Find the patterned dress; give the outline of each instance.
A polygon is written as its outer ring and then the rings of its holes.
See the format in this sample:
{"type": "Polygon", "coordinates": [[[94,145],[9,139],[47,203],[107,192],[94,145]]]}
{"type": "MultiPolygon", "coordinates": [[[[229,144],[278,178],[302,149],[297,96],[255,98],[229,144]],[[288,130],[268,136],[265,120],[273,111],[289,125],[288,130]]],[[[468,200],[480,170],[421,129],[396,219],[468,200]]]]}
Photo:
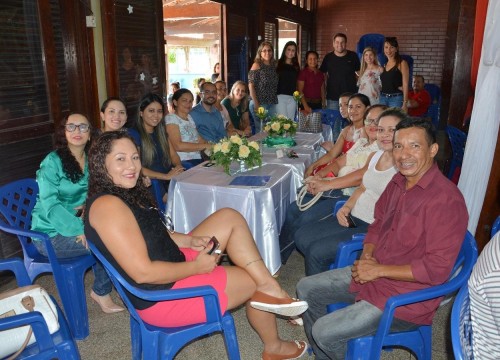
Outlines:
{"type": "Polygon", "coordinates": [[[359,92],[369,97],[371,105],[374,105],[379,103],[380,94],[382,86],[380,78],[381,71],[378,69],[374,70],[365,70],[362,76],[358,79],[359,92]]]}

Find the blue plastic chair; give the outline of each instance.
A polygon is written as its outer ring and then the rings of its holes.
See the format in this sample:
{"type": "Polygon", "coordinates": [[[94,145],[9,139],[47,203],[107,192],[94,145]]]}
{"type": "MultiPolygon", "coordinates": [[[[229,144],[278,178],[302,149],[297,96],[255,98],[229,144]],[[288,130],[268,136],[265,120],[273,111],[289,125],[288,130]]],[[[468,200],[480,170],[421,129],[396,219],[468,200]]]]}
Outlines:
{"type": "Polygon", "coordinates": [[[448,136],[452,149],[452,153],[453,153],[447,177],[450,179],[452,179],[457,168],[462,166],[462,164],[467,136],[464,132],[452,126],[448,125],[446,128],[446,132],[448,136]]]}
{"type": "MultiPolygon", "coordinates": [[[[376,360],[380,358],[382,349],[389,349],[393,347],[404,347],[409,349],[416,355],[417,359],[432,359],[432,325],[423,325],[414,330],[394,333],[389,333],[389,331],[396,308],[401,306],[424,301],[452,294],[458,290],[462,285],[466,284],[478,255],[476,242],[473,236],[467,232],[451,274],[450,279],[443,284],[397,296],[390,297],[385,305],[384,312],[375,335],[348,340],[348,347],[345,359],[365,359],[376,360]]],[[[339,268],[351,265],[353,255],[362,251],[363,240],[356,239],[339,244],[337,254],[339,268]]],[[[331,312],[348,305],[340,303],[327,306],[327,311],[331,312]]]]}
{"type": "Polygon", "coordinates": [[[38,185],[34,179],[22,179],[0,187],[0,213],[4,216],[0,216],[0,230],[17,236],[22,246],[26,270],[32,282],[39,274],[49,272],[53,273],[55,281],[68,322],[73,335],[78,340],[85,339],[89,334],[88,314],[84,284],[85,271],[95,264],[95,259],[91,254],[67,259],[58,259],[48,236],[43,233],[31,231],[31,214],[38,195],[38,185]],[[46,249],[48,257],[42,256],[32,242],[31,238],[41,239],[46,249]]]}
{"type": "MultiPolygon", "coordinates": [[[[38,312],[34,312],[7,317],[0,320],[0,339],[1,337],[1,331],[25,325],[31,325],[36,339],[36,342],[28,346],[16,359],[48,359],[57,358],[63,360],[75,360],[80,359],[78,349],[70,331],[65,318],[55,300],[60,328],[54,334],[50,334],[46,323],[42,315],[38,312]]],[[[17,258],[9,258],[11,259],[0,260],[0,271],[10,271],[15,274],[18,287],[31,285],[31,281],[21,259],[17,258]]]]}
{"type": "Polygon", "coordinates": [[[451,314],[451,337],[454,355],[456,360],[471,360],[474,358],[472,345],[473,339],[473,333],[471,321],[470,302],[467,283],[459,290],[454,302],[451,314]]]}
{"type": "Polygon", "coordinates": [[[408,63],[409,71],[409,82],[408,86],[410,90],[411,88],[411,83],[413,76],[413,74],[414,60],[412,56],[404,54],[401,54],[401,58],[407,62],[408,63]]]}
{"type": "Polygon", "coordinates": [[[314,112],[320,112],[322,119],[322,123],[328,125],[332,128],[332,137],[334,142],[336,141],[341,131],[344,126],[342,116],[340,115],[340,111],[336,110],[328,109],[321,109],[317,110],[314,110],[314,112]]]}
{"type": "Polygon", "coordinates": [[[234,321],[230,313],[221,314],[218,296],[215,290],[210,286],[203,286],[190,288],[158,291],[148,291],[137,288],[128,283],[106,259],[93,243],[88,242],[91,250],[107,271],[130,314],[130,322],[133,359],[148,359],[173,359],[176,354],[184,345],[197,338],[216,332],[223,332],[229,359],[234,360],[240,360],[239,349],[234,321]],[[203,323],[178,327],[156,327],[143,322],[125,292],[125,290],[137,297],[150,301],[164,301],[198,297],[204,298],[207,321],[203,323]]]}
{"type": "Polygon", "coordinates": [[[425,90],[428,91],[431,97],[431,103],[424,117],[429,117],[437,130],[439,126],[440,111],[441,103],[441,91],[438,85],[432,84],[425,84],[424,87],[425,90]]]}
{"type": "Polygon", "coordinates": [[[491,237],[493,237],[499,230],[500,232],[500,216],[498,216],[492,226],[491,231],[491,237]]]}
{"type": "Polygon", "coordinates": [[[166,205],[163,201],[163,194],[166,192],[163,190],[163,186],[158,179],[151,179],[151,184],[155,199],[157,203],[158,208],[163,212],[165,212],[166,205]]]}
{"type": "Polygon", "coordinates": [[[381,65],[386,64],[387,60],[384,54],[384,46],[385,36],[381,34],[373,33],[368,33],[370,34],[365,34],[361,36],[357,44],[356,52],[361,61],[362,59],[362,55],[365,48],[369,46],[374,48],[377,52],[377,56],[378,60],[381,65]]]}

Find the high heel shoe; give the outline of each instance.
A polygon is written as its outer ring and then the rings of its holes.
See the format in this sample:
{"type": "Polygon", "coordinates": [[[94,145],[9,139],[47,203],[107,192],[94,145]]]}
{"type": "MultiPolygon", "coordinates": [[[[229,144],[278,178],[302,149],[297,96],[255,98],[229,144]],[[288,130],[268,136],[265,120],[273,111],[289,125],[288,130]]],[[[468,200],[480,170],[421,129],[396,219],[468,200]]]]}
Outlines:
{"type": "Polygon", "coordinates": [[[120,312],[125,310],[125,308],[121,306],[114,303],[109,294],[102,296],[97,295],[93,290],[92,290],[90,294],[91,298],[101,307],[101,310],[105,313],[113,313],[120,312]]]}
{"type": "Polygon", "coordinates": [[[294,340],[295,345],[296,344],[297,348],[295,352],[291,354],[276,354],[268,353],[264,351],[262,354],[262,360],[281,360],[298,359],[302,357],[308,350],[308,344],[304,341],[300,341],[294,340]]]}

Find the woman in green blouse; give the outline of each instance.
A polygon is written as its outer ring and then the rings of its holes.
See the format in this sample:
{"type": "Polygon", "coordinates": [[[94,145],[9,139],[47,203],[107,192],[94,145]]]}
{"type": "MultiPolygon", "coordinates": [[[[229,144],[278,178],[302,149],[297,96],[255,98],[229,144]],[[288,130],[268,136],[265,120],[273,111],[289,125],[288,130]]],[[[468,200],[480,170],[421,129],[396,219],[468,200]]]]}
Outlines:
{"type": "MultiPolygon", "coordinates": [[[[62,258],[67,258],[89,254],[83,228],[83,206],[86,200],[88,183],[88,175],[87,152],[89,146],[91,126],[87,118],[80,114],[71,114],[62,123],[56,134],[56,150],[49,153],[41,163],[40,168],[37,172],[37,181],[39,188],[39,194],[32,215],[32,230],[44,233],[49,236],[57,257],[62,258]]],[[[95,279],[91,296],[100,306],[103,311],[107,313],[123,311],[123,307],[115,304],[109,295],[112,290],[111,281],[100,263],[96,263],[94,270],[95,279]]],[[[40,253],[47,257],[46,249],[40,240],[33,239],[35,245],[40,253]]]]}
{"type": "Polygon", "coordinates": [[[252,132],[249,117],[249,99],[248,97],[249,91],[246,83],[242,81],[237,81],[233,84],[229,96],[220,102],[228,111],[230,118],[230,124],[228,124],[228,134],[232,135],[237,134],[241,136],[250,136],[252,132]]]}

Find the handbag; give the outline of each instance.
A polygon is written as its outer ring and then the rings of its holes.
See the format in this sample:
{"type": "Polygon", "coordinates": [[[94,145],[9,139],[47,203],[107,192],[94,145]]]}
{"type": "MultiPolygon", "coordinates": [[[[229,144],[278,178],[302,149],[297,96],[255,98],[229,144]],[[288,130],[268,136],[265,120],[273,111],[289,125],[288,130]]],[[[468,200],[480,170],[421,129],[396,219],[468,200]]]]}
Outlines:
{"type": "MultiPolygon", "coordinates": [[[[46,290],[38,285],[31,285],[14,289],[0,294],[0,318],[4,318],[34,311],[40,312],[44,318],[50,334],[52,334],[59,330],[59,325],[57,311],[56,307],[46,290]]],[[[6,359],[14,359],[29,345],[36,341],[30,325],[28,325],[1,331],[2,340],[0,344],[0,359],[12,355],[6,359]]]]}
{"type": "Polygon", "coordinates": [[[298,131],[301,132],[316,133],[320,133],[323,131],[322,124],[322,120],[321,113],[315,112],[305,115],[301,112],[299,112],[299,122],[298,131]]]}

